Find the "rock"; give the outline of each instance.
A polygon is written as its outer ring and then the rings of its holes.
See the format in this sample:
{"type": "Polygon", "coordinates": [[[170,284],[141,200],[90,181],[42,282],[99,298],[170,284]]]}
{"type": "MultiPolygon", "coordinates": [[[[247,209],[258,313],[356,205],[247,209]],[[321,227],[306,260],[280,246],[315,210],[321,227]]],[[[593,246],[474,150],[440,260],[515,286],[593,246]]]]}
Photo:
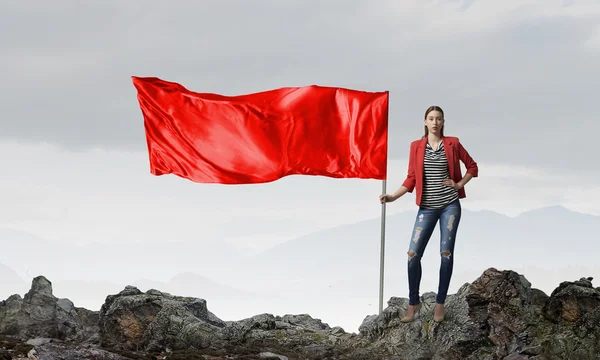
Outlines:
{"type": "Polygon", "coordinates": [[[0,334],[5,335],[15,335],[19,333],[22,328],[22,324],[18,321],[22,306],[23,299],[18,295],[11,295],[7,300],[0,302],[0,334]]]}
{"type": "Polygon", "coordinates": [[[577,285],[582,287],[593,288],[592,282],[593,278],[594,277],[589,277],[585,278],[583,277],[578,280],[573,282],[573,284],[577,285]]]}
{"type": "Polygon", "coordinates": [[[544,307],[544,313],[545,317],[554,323],[567,323],[574,324],[581,320],[583,316],[597,309],[600,305],[600,294],[597,289],[594,289],[590,280],[582,278],[578,281],[570,282],[563,282],[555,289],[544,307]]]}
{"type": "Polygon", "coordinates": [[[141,349],[160,349],[168,347],[172,349],[184,349],[190,347],[203,349],[213,345],[218,346],[222,344],[217,330],[225,326],[224,322],[208,311],[205,300],[195,298],[174,296],[154,290],[144,293],[134,287],[129,286],[116,295],[108,296],[99,313],[100,336],[103,346],[126,350],[141,349]]]}
{"type": "MultiPolygon", "coordinates": [[[[446,303],[446,319],[441,325],[431,321],[435,300],[431,293],[423,294],[421,315],[411,324],[400,324],[398,320],[406,310],[408,304],[406,299],[391,298],[382,315],[367,317],[360,328],[360,334],[373,342],[371,346],[380,347],[389,347],[392,354],[412,354],[410,358],[419,359],[491,359],[511,357],[515,359],[542,354],[541,348],[553,342],[563,344],[565,340],[555,341],[554,334],[563,332],[567,335],[575,335],[578,331],[573,327],[558,329],[545,320],[542,312],[549,312],[556,307],[562,309],[561,305],[554,305],[562,299],[569,299],[576,308],[583,306],[590,311],[587,317],[586,337],[597,322],[597,317],[592,309],[600,310],[592,295],[583,289],[593,289],[584,281],[563,284],[549,297],[542,292],[531,288],[531,284],[522,276],[512,271],[502,271],[490,268],[471,284],[466,284],[454,294],[449,296],[446,303]]],[[[596,333],[594,336],[573,344],[582,348],[584,344],[592,350],[598,347],[594,341],[600,338],[596,333]]],[[[555,349],[554,352],[564,353],[564,349],[555,349]]],[[[559,311],[555,318],[565,315],[559,311]]],[[[594,290],[596,296],[600,293],[594,290]]]]}
{"type": "Polygon", "coordinates": [[[531,295],[531,305],[543,307],[546,303],[549,298],[549,296],[542,291],[538,289],[534,288],[532,288],[531,295]]]}
{"type": "Polygon", "coordinates": [[[121,355],[108,351],[91,347],[62,343],[48,343],[36,348],[36,353],[39,357],[38,360],[49,360],[53,359],[72,360],[131,360],[131,357],[121,355]]]}
{"type": "Polygon", "coordinates": [[[516,353],[514,353],[510,355],[503,358],[505,359],[502,360],[525,360],[529,359],[529,356],[523,355],[516,353]]]}
{"type": "Polygon", "coordinates": [[[270,352],[264,352],[259,354],[259,357],[263,359],[271,359],[284,360],[288,360],[288,357],[280,355],[275,354],[270,352]]]}
{"type": "Polygon", "coordinates": [[[560,358],[586,359],[593,358],[591,354],[600,354],[600,292],[591,285],[591,278],[583,278],[574,282],[564,281],[552,293],[543,310],[544,319],[549,320],[547,324],[542,323],[539,327],[545,335],[540,342],[543,350],[541,354],[547,356],[551,355],[560,358]]]}
{"type": "Polygon", "coordinates": [[[24,343],[19,339],[14,337],[6,336],[0,336],[0,360],[9,359],[27,359],[27,355],[34,347],[34,346],[24,343]]]}
{"type": "Polygon", "coordinates": [[[18,351],[23,357],[33,348],[40,360],[53,358],[121,360],[127,358],[150,359],[172,359],[240,360],[244,359],[383,360],[444,360],[599,359],[600,349],[600,290],[592,286],[592,277],[562,282],[549,296],[534,288],[524,276],[512,271],[489,268],[471,284],[464,284],[456,293],[449,296],[446,305],[446,320],[439,325],[432,320],[436,293],[423,293],[421,314],[412,323],[404,324],[399,321],[408,306],[407,298],[392,297],[381,314],[366,316],[357,333],[347,333],[340,327],[333,327],[307,314],[277,316],[265,313],[237,321],[223,321],[209,311],[206,300],[197,298],[175,296],[158,290],[143,292],[130,285],[116,295],[108,295],[99,313],[75,307],[68,299],[56,299],[52,294],[51,282],[42,277],[34,279],[31,290],[22,298],[16,294],[0,303],[0,334],[14,335],[26,343],[0,346],[0,358],[15,355],[18,351]]]}
{"type": "Polygon", "coordinates": [[[338,326],[336,326],[330,330],[330,333],[335,336],[339,336],[345,334],[345,333],[344,329],[338,326]]]}
{"type": "Polygon", "coordinates": [[[97,319],[94,312],[81,308],[76,308],[69,299],[58,299],[53,295],[51,282],[41,275],[33,279],[30,291],[22,298],[16,294],[0,303],[0,335],[14,335],[24,339],[39,337],[60,339],[64,340],[85,341],[91,338],[98,332],[97,319]]]}
{"type": "Polygon", "coordinates": [[[306,315],[286,315],[281,317],[268,314],[263,314],[233,322],[228,322],[226,327],[221,329],[222,339],[227,342],[228,346],[236,352],[241,353],[250,353],[257,349],[267,349],[289,357],[301,355],[313,359],[322,359],[336,352],[336,341],[331,339],[330,327],[319,320],[306,315]]]}
{"type": "Polygon", "coordinates": [[[31,349],[27,354],[27,358],[30,360],[38,360],[39,358],[38,354],[37,356],[37,351],[35,349],[31,349]]]}
{"type": "Polygon", "coordinates": [[[39,346],[52,342],[52,339],[48,338],[33,338],[35,339],[30,339],[26,341],[26,345],[27,344],[35,346],[39,346]]]}
{"type": "Polygon", "coordinates": [[[533,344],[529,346],[526,346],[522,349],[521,354],[526,355],[532,356],[539,355],[541,354],[541,350],[542,350],[540,345],[533,345],[533,344]]]}

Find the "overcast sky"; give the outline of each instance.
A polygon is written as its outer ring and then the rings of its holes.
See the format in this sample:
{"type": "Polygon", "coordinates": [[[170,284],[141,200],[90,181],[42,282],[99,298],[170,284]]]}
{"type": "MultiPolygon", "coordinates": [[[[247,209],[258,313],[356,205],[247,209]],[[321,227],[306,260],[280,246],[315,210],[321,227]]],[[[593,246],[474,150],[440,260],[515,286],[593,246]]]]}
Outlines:
{"type": "MultiPolygon", "coordinates": [[[[600,215],[600,163],[595,156],[600,123],[597,109],[600,78],[600,3],[596,0],[514,0],[492,1],[355,0],[323,1],[310,0],[196,1],[73,1],[31,2],[5,0],[0,3],[0,109],[0,161],[3,165],[0,180],[0,227],[24,230],[50,240],[74,243],[158,241],[220,239],[241,248],[256,251],[315,230],[380,216],[381,182],[369,180],[342,180],[294,176],[270,184],[246,186],[198,185],[172,176],[154,177],[149,173],[143,121],[130,76],[155,76],[180,83],[191,90],[234,95],[282,87],[314,84],[377,91],[390,90],[390,154],[388,191],[394,191],[404,180],[409,143],[421,136],[424,111],[430,104],[440,105],[446,112],[446,134],[457,136],[480,166],[480,177],[469,182],[463,206],[471,210],[488,209],[512,216],[537,207],[559,204],[573,210],[600,215]]],[[[416,210],[413,193],[389,206],[388,212],[416,210]]],[[[408,234],[390,234],[392,241],[408,240],[408,234]]]]}

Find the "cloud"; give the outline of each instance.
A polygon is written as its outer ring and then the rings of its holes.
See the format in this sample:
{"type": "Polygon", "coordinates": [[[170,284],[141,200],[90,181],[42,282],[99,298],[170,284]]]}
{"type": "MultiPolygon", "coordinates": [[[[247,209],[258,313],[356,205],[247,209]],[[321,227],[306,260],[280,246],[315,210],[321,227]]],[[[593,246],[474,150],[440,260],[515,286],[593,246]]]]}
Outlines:
{"type": "Polygon", "coordinates": [[[3,40],[0,64],[8,73],[0,87],[0,102],[5,114],[0,121],[2,139],[37,143],[48,142],[77,152],[96,147],[118,150],[145,151],[145,141],[142,121],[130,75],[150,75],[181,83],[190,89],[234,95],[283,86],[318,84],[391,91],[390,114],[390,154],[395,160],[405,157],[409,142],[421,135],[423,110],[434,102],[446,109],[448,131],[464,140],[483,162],[539,166],[554,171],[584,171],[588,166],[587,159],[571,156],[574,142],[582,153],[594,151],[592,142],[580,142],[580,134],[600,131],[589,111],[600,76],[593,64],[600,63],[600,54],[593,45],[598,33],[596,20],[600,7],[596,1],[558,2],[513,0],[498,2],[464,1],[394,1],[362,2],[270,1],[213,3],[181,2],[176,5],[158,2],[128,3],[113,0],[87,6],[66,2],[32,6],[23,2],[5,2],[0,9],[0,32],[13,34],[3,40]]]}

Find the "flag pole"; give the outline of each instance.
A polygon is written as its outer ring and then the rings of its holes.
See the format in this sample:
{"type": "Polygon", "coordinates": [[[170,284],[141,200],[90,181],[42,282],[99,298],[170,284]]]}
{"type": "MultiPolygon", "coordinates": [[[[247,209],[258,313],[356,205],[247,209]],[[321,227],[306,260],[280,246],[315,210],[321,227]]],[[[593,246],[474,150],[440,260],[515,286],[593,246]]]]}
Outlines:
{"type": "MultiPolygon", "coordinates": [[[[384,278],[384,270],[385,248],[385,230],[386,208],[386,203],[385,200],[382,204],[381,223],[381,234],[380,257],[380,273],[379,296],[379,314],[381,314],[383,310],[383,300],[384,278]]],[[[382,194],[385,195],[386,193],[386,178],[382,182],[382,194]]]]}
{"type": "MultiPolygon", "coordinates": [[[[380,273],[379,296],[379,313],[380,315],[383,311],[384,281],[384,272],[385,250],[385,231],[386,209],[386,201],[384,201],[381,206],[381,229],[380,258],[380,273]]],[[[386,187],[387,183],[387,164],[386,167],[386,176],[382,182],[382,195],[385,195],[387,191],[386,187]]],[[[386,111],[386,116],[387,122],[386,126],[389,127],[389,95],[389,91],[386,91],[388,95],[386,111]]],[[[386,155],[386,163],[387,161],[387,153],[386,155]]],[[[386,148],[386,152],[388,151],[386,148]]]]}

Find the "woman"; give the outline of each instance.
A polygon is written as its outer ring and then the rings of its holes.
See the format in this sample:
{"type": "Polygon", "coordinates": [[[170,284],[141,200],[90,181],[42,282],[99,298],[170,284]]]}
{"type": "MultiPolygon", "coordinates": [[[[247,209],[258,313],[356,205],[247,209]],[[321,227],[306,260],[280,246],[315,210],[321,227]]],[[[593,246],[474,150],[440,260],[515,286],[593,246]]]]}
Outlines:
{"type": "Polygon", "coordinates": [[[472,178],[478,176],[478,166],[456,137],[444,136],[444,112],[439,106],[430,106],[425,113],[423,138],[411,143],[407,176],[401,187],[394,193],[379,196],[381,202],[393,202],[416,187],[416,203],[419,207],[408,251],[409,307],[401,322],[411,322],[421,307],[419,291],[422,270],[421,259],[427,244],[438,221],[441,229],[440,248],[441,260],[439,284],[433,320],[439,323],[444,319],[444,306],[453,269],[454,248],[457,231],[461,216],[460,198],[466,198],[465,186],[472,178]],[[465,164],[467,170],[463,178],[459,160],[465,164]]]}

